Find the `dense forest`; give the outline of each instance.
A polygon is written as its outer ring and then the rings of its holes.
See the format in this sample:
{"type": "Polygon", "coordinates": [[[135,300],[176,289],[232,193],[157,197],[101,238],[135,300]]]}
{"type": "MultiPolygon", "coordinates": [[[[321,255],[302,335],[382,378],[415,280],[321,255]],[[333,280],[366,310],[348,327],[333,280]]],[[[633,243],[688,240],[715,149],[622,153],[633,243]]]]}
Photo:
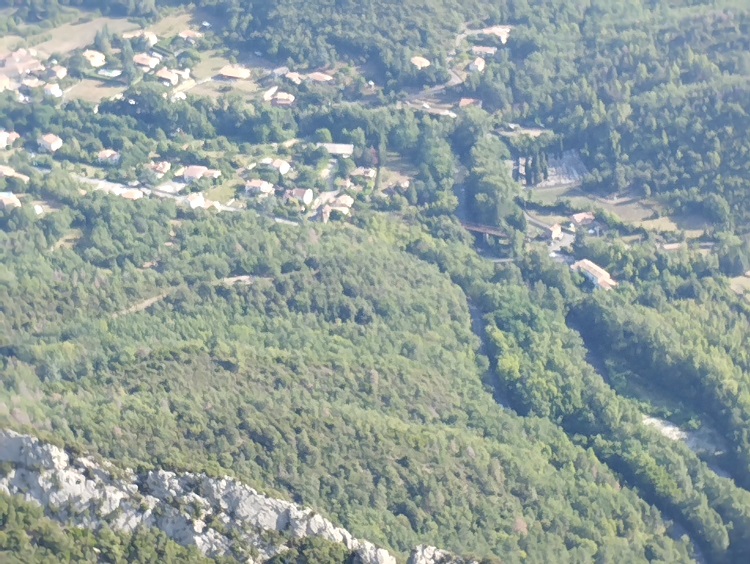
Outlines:
{"type": "MultiPolygon", "coordinates": [[[[385,86],[381,105],[356,104],[302,89],[294,109],[281,109],[233,95],[169,101],[158,83],[134,79],[121,100],[52,104],[38,94],[21,103],[13,93],[0,93],[0,127],[22,134],[18,149],[29,149],[41,133],[57,133],[67,142],[52,158],[17,150],[7,160],[31,181],[0,177],[0,189],[52,203],[53,212],[37,215],[29,205],[0,212],[0,424],[96,453],[123,466],[228,473],[267,493],[313,507],[353,533],[401,555],[425,542],[468,556],[511,562],[750,562],[750,404],[750,305],[730,290],[726,277],[750,269],[745,230],[748,138],[749,9],[742,0],[610,2],[592,0],[396,1],[199,0],[196,6],[236,56],[255,50],[291,67],[318,68],[344,61],[359,65],[385,86]],[[195,160],[229,174],[255,145],[322,138],[353,143],[358,166],[391,152],[415,169],[411,184],[388,200],[362,197],[351,220],[287,225],[255,212],[219,213],[189,210],[155,198],[131,202],[99,192],[84,193],[69,170],[91,164],[102,147],[122,152],[116,181],[150,183],[145,167],[153,153],[174,161],[195,160]],[[617,291],[591,293],[584,280],[529,237],[524,212],[528,190],[512,178],[503,161],[529,154],[539,164],[562,149],[578,149],[591,171],[582,188],[589,193],[655,196],[669,210],[704,214],[711,221],[709,253],[687,248],[667,253],[655,236],[615,224],[604,238],[577,233],[570,259],[592,259],[620,281],[617,291]],[[394,105],[405,87],[445,82],[456,33],[492,23],[513,25],[512,39],[488,60],[487,71],[451,88],[456,96],[479,96],[485,103],[446,120],[394,105]],[[691,429],[714,427],[726,447],[701,452],[644,424],[646,416],[663,417],[691,429]],[[486,244],[463,229],[457,215],[504,230],[503,242],[486,244]],[[551,129],[547,136],[517,140],[493,134],[510,121],[551,129]],[[417,53],[435,63],[422,77],[408,61],[417,53]]],[[[0,550],[19,561],[92,560],[101,552],[111,561],[202,561],[201,557],[148,530],[130,536],[66,529],[17,499],[0,496],[0,550]]],[[[4,29],[51,24],[72,6],[148,21],[181,2],[5,1],[13,10],[4,29]]],[[[292,548],[283,561],[347,560],[342,547],[308,541],[292,548]]],[[[312,148],[300,157],[312,172],[320,157],[312,148]]]]}
{"type": "MultiPolygon", "coordinates": [[[[319,507],[357,533],[403,552],[424,539],[477,555],[502,554],[513,562],[530,553],[541,560],[576,560],[604,550],[641,560],[648,554],[665,562],[688,558],[688,546],[663,535],[670,525],[594,457],[545,419],[524,419],[499,409],[480,381],[488,361],[479,355],[464,294],[440,270],[403,249],[404,245],[438,244],[429,235],[374,217],[369,227],[327,230],[275,226],[248,216],[190,217],[158,204],[143,206],[102,196],[80,198],[68,221],[82,233],[74,248],[54,249],[58,226],[11,217],[3,246],[9,276],[3,282],[6,394],[13,418],[122,462],[217,472],[228,469],[251,484],[284,492],[296,501],[319,507]],[[254,277],[249,285],[222,283],[223,278],[244,274],[254,277]],[[145,311],[133,311],[134,305],[154,296],[163,298],[145,311]],[[393,228],[401,231],[399,245],[393,243],[393,228]],[[143,269],[143,262],[157,262],[156,268],[143,269]]],[[[485,264],[474,258],[478,271],[490,275],[485,264]]]]}

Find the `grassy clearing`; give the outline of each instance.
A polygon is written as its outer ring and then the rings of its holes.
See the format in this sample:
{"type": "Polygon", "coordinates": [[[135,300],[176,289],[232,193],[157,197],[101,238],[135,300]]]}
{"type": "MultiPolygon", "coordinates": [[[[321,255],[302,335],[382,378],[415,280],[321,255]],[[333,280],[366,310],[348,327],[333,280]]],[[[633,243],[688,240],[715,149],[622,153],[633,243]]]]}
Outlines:
{"type": "Polygon", "coordinates": [[[197,84],[188,90],[191,95],[205,97],[218,98],[225,93],[221,87],[227,85],[220,85],[211,81],[197,84]]]}
{"type": "Polygon", "coordinates": [[[207,191],[206,196],[207,199],[225,204],[237,196],[237,192],[242,184],[242,181],[238,179],[232,179],[207,191]]]}
{"type": "Polygon", "coordinates": [[[559,188],[531,190],[529,197],[530,201],[540,205],[551,206],[564,200],[570,203],[573,208],[580,209],[603,209],[619,218],[622,222],[656,232],[684,232],[688,239],[695,239],[700,237],[711,224],[702,217],[681,215],[670,216],[662,215],[664,211],[661,205],[654,200],[643,198],[624,198],[617,200],[607,200],[593,196],[573,187],[563,187],[559,188]]]}
{"type": "Polygon", "coordinates": [[[226,65],[230,64],[230,61],[217,50],[213,50],[204,52],[200,62],[192,68],[192,76],[197,80],[208,79],[217,74],[220,69],[226,65]]]}
{"type": "Polygon", "coordinates": [[[558,223],[562,225],[567,225],[571,221],[569,217],[564,215],[540,213],[536,211],[532,214],[534,218],[550,226],[558,223]]]}
{"type": "Polygon", "coordinates": [[[540,137],[546,133],[552,133],[552,131],[547,129],[537,128],[519,128],[513,131],[506,131],[500,132],[500,135],[507,138],[515,138],[523,136],[527,136],[532,138],[536,138],[540,137]]]}
{"type": "Polygon", "coordinates": [[[405,181],[410,181],[416,176],[417,171],[413,165],[397,154],[392,152],[388,152],[384,162],[380,169],[380,186],[384,189],[401,183],[405,181]]]}
{"type": "Polygon", "coordinates": [[[165,17],[154,24],[149,26],[147,30],[156,34],[160,38],[167,37],[172,37],[184,30],[195,26],[195,17],[193,13],[189,11],[180,11],[165,17]]]}
{"type": "Polygon", "coordinates": [[[615,215],[623,222],[634,224],[644,221],[653,216],[654,212],[660,211],[657,204],[646,200],[630,199],[614,202],[590,196],[578,191],[574,194],[567,198],[574,207],[578,207],[585,209],[593,207],[597,207],[615,215]]]}
{"type": "Polygon", "coordinates": [[[657,203],[649,200],[631,198],[614,201],[603,199],[586,193],[575,187],[562,187],[558,188],[531,190],[530,201],[542,205],[553,205],[564,200],[569,202],[572,207],[582,209],[601,208],[619,217],[624,223],[636,223],[645,221],[657,211],[662,211],[657,203]]]}
{"type": "Polygon", "coordinates": [[[576,188],[566,187],[558,187],[560,188],[540,189],[537,190],[533,189],[530,191],[529,200],[533,203],[544,205],[553,205],[572,192],[576,192],[576,188]]]}
{"type": "Polygon", "coordinates": [[[683,216],[662,217],[641,222],[639,225],[649,230],[671,232],[684,231],[688,239],[693,239],[701,237],[706,229],[710,227],[710,223],[700,216],[683,215],[683,216]]]}
{"type": "Polygon", "coordinates": [[[97,103],[102,100],[110,98],[125,91],[125,86],[113,86],[112,84],[92,79],[85,79],[76,84],[67,92],[66,97],[69,99],[78,99],[93,103],[97,103]]]}
{"type": "Polygon", "coordinates": [[[230,93],[240,93],[248,95],[252,95],[258,91],[258,85],[251,81],[239,81],[232,83],[210,80],[212,81],[200,82],[188,90],[190,94],[198,96],[206,96],[214,98],[226,95],[230,93]]]}
{"type": "MultiPolygon", "coordinates": [[[[192,70],[192,75],[196,81],[196,85],[189,89],[190,94],[214,97],[220,96],[232,92],[248,95],[255,95],[260,88],[254,80],[220,81],[211,79],[225,66],[231,63],[218,49],[204,52],[200,62],[192,70]]],[[[245,67],[256,71],[256,75],[266,73],[259,66],[242,61],[245,67]]]]}
{"type": "Polygon", "coordinates": [[[118,18],[99,17],[88,21],[80,23],[74,22],[61,25],[38,36],[29,38],[28,43],[44,54],[49,55],[56,53],[65,53],[88,46],[93,42],[97,32],[106,25],[112,33],[119,34],[139,27],[126,19],[118,18]]]}

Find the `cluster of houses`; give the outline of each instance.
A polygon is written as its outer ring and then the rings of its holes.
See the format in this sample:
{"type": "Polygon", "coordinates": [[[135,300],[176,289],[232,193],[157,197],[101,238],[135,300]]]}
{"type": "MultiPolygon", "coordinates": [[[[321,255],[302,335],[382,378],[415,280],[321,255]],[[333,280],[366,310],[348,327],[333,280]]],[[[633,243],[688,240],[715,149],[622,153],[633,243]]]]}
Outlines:
{"type": "Polygon", "coordinates": [[[161,66],[158,70],[154,70],[162,64],[163,56],[156,51],[149,53],[140,53],[133,56],[133,63],[146,74],[152,73],[164,86],[171,87],[177,86],[182,81],[187,81],[191,79],[190,73],[190,69],[171,69],[165,66],[161,66]]]}
{"type": "MultiPolygon", "coordinates": [[[[4,191],[0,193],[0,210],[8,210],[21,207],[22,204],[18,196],[11,192],[4,191]]],[[[21,173],[9,166],[0,164],[0,179],[8,178],[12,178],[27,184],[31,180],[28,176],[21,173]]],[[[0,149],[6,149],[11,147],[20,137],[19,133],[0,130],[0,149]]],[[[44,211],[41,206],[35,204],[34,209],[37,215],[41,215],[44,211]]]]}
{"type": "Polygon", "coordinates": [[[182,167],[174,172],[174,177],[182,177],[186,183],[192,183],[200,180],[204,178],[214,180],[218,179],[221,175],[221,171],[215,169],[211,169],[202,165],[188,165],[190,166],[182,167]]]}
{"type": "MultiPolygon", "coordinates": [[[[493,57],[497,54],[498,49],[496,46],[484,45],[473,45],[471,48],[471,53],[474,58],[469,64],[467,68],[469,72],[478,73],[483,73],[486,68],[486,59],[493,57]]],[[[507,43],[512,28],[510,26],[498,25],[479,30],[477,34],[481,36],[490,36],[497,37],[503,45],[507,43]]]]}
{"type": "MultiPolygon", "coordinates": [[[[486,58],[495,56],[498,50],[496,46],[486,45],[475,45],[471,47],[471,53],[474,58],[466,67],[469,72],[482,73],[486,70],[486,58]]],[[[468,34],[488,37],[494,37],[500,40],[501,44],[506,45],[513,27],[506,25],[496,25],[482,29],[468,32],[468,34]]],[[[423,56],[419,55],[414,55],[410,60],[411,65],[420,71],[427,69],[432,65],[431,61],[423,56]]],[[[455,51],[450,54],[455,54],[455,51]]]]}
{"type": "MultiPolygon", "coordinates": [[[[354,198],[347,194],[343,194],[338,190],[334,190],[322,192],[316,197],[312,189],[308,188],[292,188],[284,191],[281,196],[284,201],[294,202],[308,212],[315,218],[327,223],[334,212],[345,216],[349,215],[354,204],[354,198]]],[[[270,182],[256,177],[246,182],[245,188],[246,194],[262,199],[276,194],[276,187],[270,182]]]]}
{"type": "MultiPolygon", "coordinates": [[[[33,48],[21,48],[0,58],[0,91],[11,90],[19,92],[19,96],[24,96],[30,90],[41,89],[49,98],[62,98],[65,93],[58,82],[68,77],[68,69],[54,60],[46,61],[44,56],[33,48]]],[[[148,48],[146,52],[137,53],[133,57],[133,63],[145,73],[152,73],[166,86],[176,86],[182,81],[190,80],[190,71],[186,69],[173,69],[162,67],[163,55],[156,50],[150,49],[158,43],[159,39],[154,33],[142,29],[121,34],[124,40],[141,39],[148,48]]],[[[123,71],[115,66],[108,67],[107,55],[94,49],[87,49],[80,53],[91,69],[104,78],[115,79],[121,76],[123,71]]],[[[203,36],[202,32],[187,29],[177,35],[187,43],[193,44],[203,36]]]]}
{"type": "Polygon", "coordinates": [[[277,106],[284,107],[292,105],[295,100],[295,96],[289,92],[280,91],[278,86],[273,86],[265,91],[262,97],[264,101],[269,102],[277,106]]]}
{"type": "Polygon", "coordinates": [[[204,194],[200,192],[196,192],[188,195],[185,199],[186,202],[191,209],[205,209],[218,208],[220,203],[206,199],[204,194]]]}
{"type": "MultiPolygon", "coordinates": [[[[52,61],[48,69],[39,53],[32,49],[20,49],[0,60],[0,90],[28,87],[44,87],[49,96],[62,97],[64,93],[57,82],[67,76],[67,69],[52,61]],[[48,84],[44,80],[54,81],[48,84]]],[[[101,189],[129,200],[137,200],[153,192],[157,196],[175,194],[190,184],[204,179],[215,180],[221,177],[221,171],[201,165],[190,164],[173,169],[173,164],[167,161],[153,161],[145,166],[156,178],[175,177],[175,181],[170,180],[165,183],[177,186],[171,193],[159,187],[152,189],[106,183],[101,189]]],[[[142,51],[133,55],[132,62],[145,73],[154,77],[167,86],[175,86],[190,79],[190,70],[169,69],[157,45],[159,39],[154,33],[144,30],[122,33],[123,40],[136,40],[142,51]]],[[[294,188],[279,194],[284,200],[297,202],[304,210],[316,213],[319,219],[326,221],[334,214],[349,215],[355,199],[332,186],[330,190],[316,195],[309,188],[294,188]]],[[[79,52],[92,71],[105,78],[117,78],[123,74],[118,61],[110,60],[106,54],[92,47],[79,52]]],[[[334,81],[332,74],[319,71],[304,73],[295,72],[286,67],[279,67],[269,74],[297,86],[306,82],[324,84],[334,81]]],[[[50,132],[44,132],[35,140],[39,153],[53,154],[64,147],[65,141],[59,136],[50,132]]],[[[215,78],[230,81],[249,80],[252,76],[251,69],[234,64],[223,67],[215,78]]],[[[246,184],[246,192],[262,198],[276,192],[273,183],[257,178],[250,178],[246,184]]],[[[275,86],[263,94],[264,99],[278,106],[288,106],[294,103],[296,96],[275,86]]],[[[121,162],[122,154],[113,148],[104,148],[93,155],[102,166],[116,166],[121,162]]],[[[350,158],[355,150],[352,144],[322,143],[317,145],[326,149],[332,157],[350,158]]],[[[257,164],[274,170],[282,177],[292,170],[291,163],[283,159],[266,157],[257,164]]],[[[174,196],[193,208],[223,207],[208,200],[200,193],[192,193],[185,196],[174,196]]],[[[20,137],[17,133],[0,131],[0,149],[12,146],[20,137]]],[[[178,35],[185,42],[194,44],[204,36],[200,31],[186,30],[178,35]]],[[[17,177],[28,182],[28,178],[7,166],[0,165],[0,177],[17,177]]],[[[376,176],[376,170],[359,167],[351,176],[372,179],[376,176]]],[[[4,193],[3,206],[15,206],[18,198],[4,193]]]]}
{"type": "MultiPolygon", "coordinates": [[[[334,76],[325,72],[317,71],[304,74],[292,71],[286,65],[273,69],[265,78],[278,79],[285,79],[299,87],[303,82],[326,83],[334,82],[334,76]]],[[[217,81],[232,84],[250,80],[253,78],[253,70],[241,64],[226,64],[212,78],[217,81]]],[[[273,85],[263,92],[262,96],[263,100],[279,107],[287,107],[294,104],[296,97],[291,93],[280,89],[279,85],[273,85]]],[[[193,33],[201,37],[200,32],[195,32],[188,35],[184,32],[179,36],[186,40],[193,40],[193,33]]]]}
{"type": "Polygon", "coordinates": [[[288,67],[280,67],[272,70],[272,76],[277,77],[283,77],[293,84],[298,86],[305,82],[311,82],[323,84],[331,82],[335,79],[332,75],[319,71],[303,74],[291,71],[288,67]]]}
{"type": "MultiPolygon", "coordinates": [[[[286,66],[275,68],[268,76],[273,79],[279,79],[284,78],[295,86],[299,86],[305,82],[311,82],[321,84],[329,83],[335,80],[331,74],[318,71],[304,74],[298,72],[292,71],[286,66]]],[[[265,102],[269,102],[276,106],[283,107],[287,107],[292,105],[296,99],[294,95],[281,89],[278,85],[273,85],[263,92],[262,98],[265,102]]]]}
{"type": "Polygon", "coordinates": [[[570,221],[566,226],[556,223],[548,228],[549,230],[549,235],[551,240],[559,240],[563,238],[563,233],[566,231],[574,234],[581,228],[588,228],[590,233],[595,233],[597,229],[600,229],[600,225],[596,221],[595,215],[591,212],[579,212],[570,216],[570,221]]]}
{"type": "MultiPolygon", "coordinates": [[[[176,86],[182,81],[186,81],[191,78],[189,69],[172,69],[162,66],[164,56],[157,50],[153,49],[159,41],[157,35],[152,32],[144,30],[137,30],[123,33],[121,37],[126,40],[140,39],[147,48],[146,51],[135,54],[132,59],[133,63],[146,74],[152,74],[166,86],[176,86]]],[[[93,69],[97,69],[97,74],[105,78],[115,79],[121,76],[123,71],[118,68],[104,68],[107,64],[107,59],[104,53],[91,49],[87,49],[82,53],[83,57],[93,69]]],[[[198,31],[188,29],[181,32],[177,35],[188,44],[195,44],[197,40],[203,37],[203,33],[198,31]]]]}
{"type": "Polygon", "coordinates": [[[337,191],[329,191],[321,193],[312,203],[311,209],[316,211],[316,218],[326,224],[334,212],[344,216],[348,216],[354,203],[354,198],[347,194],[341,194],[337,191]]]}
{"type": "Polygon", "coordinates": [[[158,179],[163,178],[171,169],[172,164],[168,161],[159,161],[150,163],[147,167],[154,175],[158,179]]]}
{"type": "MultiPolygon", "coordinates": [[[[54,153],[63,147],[64,143],[63,139],[57,135],[52,133],[48,133],[40,136],[37,140],[37,145],[40,152],[49,153],[54,153]]],[[[118,164],[121,157],[120,153],[112,149],[103,149],[97,153],[97,160],[100,164],[112,166],[118,164]]]]}
{"type": "Polygon", "coordinates": [[[5,56],[0,59],[0,92],[9,90],[18,92],[21,97],[26,93],[33,90],[41,89],[46,96],[53,98],[61,98],[64,94],[58,82],[68,76],[68,69],[54,61],[50,61],[48,66],[42,61],[43,57],[34,49],[21,48],[5,56]]]}
{"type": "MultiPolygon", "coordinates": [[[[221,171],[200,165],[189,165],[177,169],[174,173],[174,177],[181,177],[185,183],[192,183],[204,178],[215,180],[221,176],[221,171]]],[[[49,132],[39,137],[37,141],[39,150],[48,153],[54,153],[64,145],[62,138],[49,132]]],[[[97,160],[101,165],[114,166],[120,162],[121,155],[118,151],[111,149],[103,149],[97,153],[97,160]]],[[[146,167],[152,171],[157,179],[163,178],[172,169],[172,164],[167,161],[152,162],[146,167]]],[[[7,147],[20,137],[17,133],[0,131],[0,147],[7,147]]],[[[289,167],[288,163],[282,162],[281,168],[289,167]]]]}
{"type": "MultiPolygon", "coordinates": [[[[285,201],[295,203],[305,210],[308,216],[327,223],[333,214],[337,213],[344,216],[350,215],[355,198],[336,189],[322,192],[316,197],[312,189],[308,188],[292,188],[279,192],[273,183],[258,177],[254,177],[247,180],[245,186],[245,194],[259,200],[278,195],[285,201]]],[[[267,157],[257,163],[251,164],[246,170],[251,171],[260,166],[276,170],[282,177],[292,170],[291,164],[282,159],[267,157]]],[[[326,149],[331,156],[347,158],[352,156],[355,147],[351,144],[317,143],[317,147],[326,149]]],[[[366,179],[374,179],[377,174],[376,169],[360,167],[351,173],[351,177],[360,177],[366,179]]],[[[349,188],[353,186],[351,179],[344,179],[343,188],[349,188]]]]}
{"type": "MultiPolygon", "coordinates": [[[[570,264],[570,269],[581,274],[597,289],[611,290],[616,287],[618,284],[607,271],[588,259],[583,259],[570,264]]],[[[590,228],[596,225],[596,219],[594,214],[590,212],[581,212],[573,214],[570,218],[571,221],[564,227],[557,223],[548,228],[548,233],[553,241],[563,239],[563,235],[564,231],[575,234],[578,228],[590,228]]],[[[557,253],[553,253],[549,256],[555,256],[557,253]]],[[[594,230],[589,229],[590,232],[594,230]]]]}
{"type": "MultiPolygon", "coordinates": [[[[267,181],[259,178],[252,178],[245,183],[245,191],[247,195],[254,196],[261,200],[271,195],[275,194],[276,189],[273,183],[267,181]]],[[[291,164],[287,161],[283,159],[270,157],[266,157],[258,163],[253,163],[245,170],[252,171],[259,167],[275,170],[279,175],[284,176],[292,170],[291,164]]],[[[312,200],[312,192],[310,189],[309,202],[305,194],[299,193],[299,197],[295,199],[307,207],[312,200]]]]}

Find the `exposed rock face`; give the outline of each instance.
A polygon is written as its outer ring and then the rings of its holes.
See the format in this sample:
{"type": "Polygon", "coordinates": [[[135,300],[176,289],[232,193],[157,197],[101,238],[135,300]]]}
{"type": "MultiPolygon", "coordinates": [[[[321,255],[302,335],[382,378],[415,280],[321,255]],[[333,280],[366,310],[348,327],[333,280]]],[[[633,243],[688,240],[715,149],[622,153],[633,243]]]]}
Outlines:
{"type": "Polygon", "coordinates": [[[466,560],[450,553],[432,546],[420,545],[413,550],[408,560],[408,564],[478,564],[478,562],[471,560],[466,560]]]}
{"type": "Polygon", "coordinates": [[[139,476],[131,471],[117,472],[115,477],[112,470],[85,457],[72,459],[64,450],[29,436],[0,430],[0,462],[11,464],[10,472],[0,471],[0,490],[40,504],[51,517],[83,527],[97,528],[106,522],[112,529],[129,532],[142,525],[159,528],[175,541],[186,546],[195,546],[207,556],[233,555],[250,562],[262,562],[288,548],[277,539],[268,541],[269,533],[282,533],[288,538],[318,537],[343,544],[356,554],[356,560],[362,564],[396,564],[395,557],[366,541],[356,539],[345,529],[337,527],[319,514],[286,501],[270,498],[231,478],[216,479],[199,474],[158,471],[139,476]]]}

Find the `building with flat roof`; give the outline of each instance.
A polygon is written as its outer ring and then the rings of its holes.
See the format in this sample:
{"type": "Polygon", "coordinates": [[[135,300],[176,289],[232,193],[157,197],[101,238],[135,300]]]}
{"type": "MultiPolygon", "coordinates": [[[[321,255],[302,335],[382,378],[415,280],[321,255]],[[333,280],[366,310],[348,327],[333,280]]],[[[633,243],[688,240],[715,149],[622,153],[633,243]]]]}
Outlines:
{"type": "Polygon", "coordinates": [[[248,80],[251,76],[251,71],[244,67],[237,65],[227,65],[219,71],[218,76],[223,79],[230,80],[248,80]]]}
{"type": "Polygon", "coordinates": [[[329,153],[334,156],[341,156],[347,158],[351,157],[354,151],[354,147],[353,144],[327,143],[317,143],[317,147],[321,147],[326,149],[329,153]]]}

